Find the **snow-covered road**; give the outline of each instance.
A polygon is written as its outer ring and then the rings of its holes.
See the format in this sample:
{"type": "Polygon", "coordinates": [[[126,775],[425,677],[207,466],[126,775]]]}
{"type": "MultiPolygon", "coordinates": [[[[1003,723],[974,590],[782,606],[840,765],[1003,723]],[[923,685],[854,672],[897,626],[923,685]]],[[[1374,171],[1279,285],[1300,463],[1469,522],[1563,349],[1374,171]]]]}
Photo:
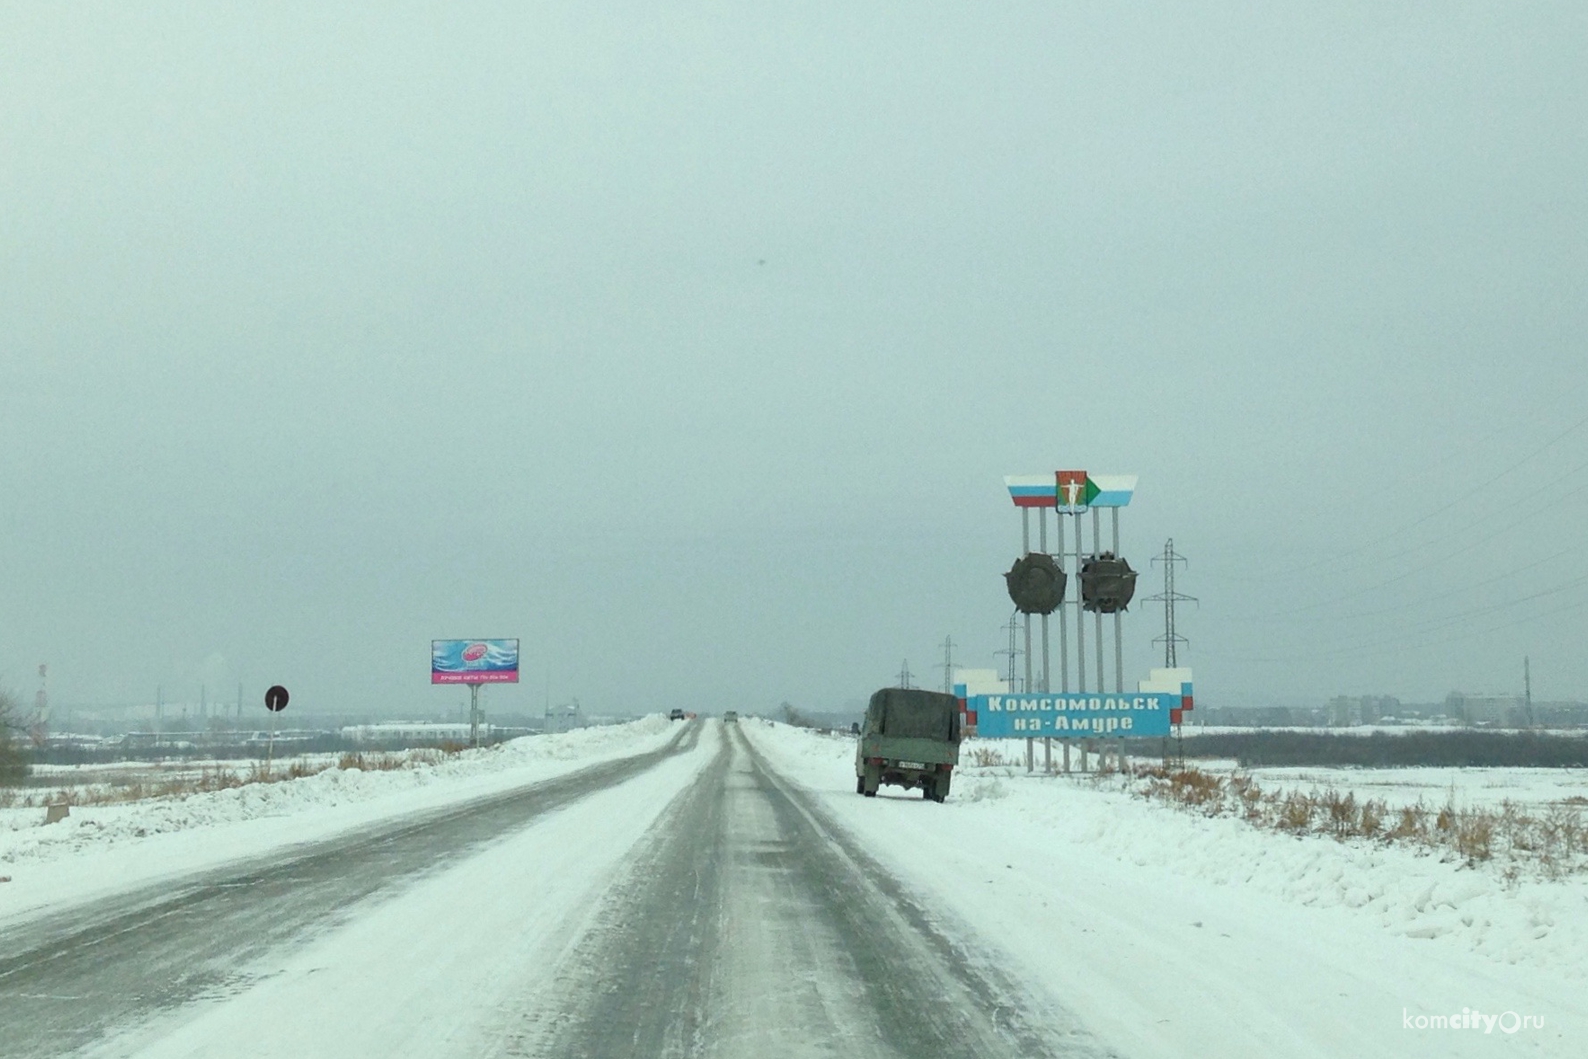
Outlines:
{"type": "MultiPolygon", "coordinates": [[[[593,764],[461,801],[432,794],[429,806],[260,858],[257,854],[156,889],[139,887],[4,922],[0,935],[0,1055],[344,1057],[586,1056],[592,1059],[967,1056],[1384,1056],[1577,1055],[1585,1028],[1582,960],[1559,946],[1577,925],[1561,889],[1537,948],[1486,950],[1458,931],[1436,936],[1390,929],[1366,907],[1314,907],[1264,885],[1268,862],[1327,874],[1352,851],[1324,839],[1314,847],[1073,784],[1032,782],[1014,797],[967,775],[942,807],[896,791],[871,800],[854,795],[850,742],[760,722],[703,722],[674,733],[639,728],[585,745],[593,764]],[[1402,1018],[1463,1013],[1542,1015],[1546,1025],[1509,1033],[1491,1023],[1460,1030],[1403,1027],[1402,1018]],[[1168,852],[1205,842],[1251,869],[1215,878],[1168,852]]],[[[1358,871],[1427,870],[1387,855],[1358,871]]]]}

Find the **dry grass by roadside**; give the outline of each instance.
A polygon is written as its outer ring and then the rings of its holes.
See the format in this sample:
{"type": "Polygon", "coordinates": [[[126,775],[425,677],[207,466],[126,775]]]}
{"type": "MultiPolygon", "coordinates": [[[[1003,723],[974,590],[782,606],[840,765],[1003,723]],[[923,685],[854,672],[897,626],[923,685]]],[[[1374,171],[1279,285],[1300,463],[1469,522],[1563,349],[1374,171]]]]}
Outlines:
{"type": "Polygon", "coordinates": [[[346,752],[336,761],[295,761],[279,764],[267,771],[262,762],[243,767],[212,766],[202,769],[198,774],[115,785],[64,786],[53,790],[41,789],[26,792],[10,788],[0,788],[0,808],[41,808],[48,805],[88,806],[121,804],[151,799],[181,798],[196,794],[237,788],[253,784],[286,782],[315,775],[334,768],[344,770],[382,771],[433,766],[462,750],[462,745],[449,744],[437,749],[417,749],[399,752],[346,752]]]}
{"type": "Polygon", "coordinates": [[[1498,807],[1458,807],[1453,798],[1437,808],[1419,804],[1392,809],[1379,799],[1358,799],[1354,793],[1327,786],[1307,790],[1265,790],[1248,775],[1237,773],[1226,778],[1194,768],[1174,769],[1141,766],[1127,777],[1128,788],[1140,796],[1211,816],[1235,816],[1255,826],[1297,836],[1313,835],[1407,845],[1429,852],[1457,857],[1470,865],[1494,861],[1504,863],[1504,875],[1513,880],[1529,868],[1551,878],[1588,870],[1588,826],[1581,801],[1573,799],[1551,804],[1542,813],[1528,811],[1506,800],[1498,807]]]}
{"type": "MultiPolygon", "coordinates": [[[[1573,796],[1534,811],[1505,800],[1497,807],[1460,807],[1453,795],[1441,806],[1414,805],[1391,809],[1383,800],[1366,798],[1327,785],[1306,790],[1265,789],[1246,773],[1223,776],[1193,767],[1177,769],[1137,764],[1122,775],[1109,762],[1097,771],[1071,774],[1098,782],[1124,783],[1126,791],[1208,816],[1233,816],[1261,828],[1295,836],[1317,836],[1409,846],[1428,853],[1454,857],[1471,865],[1495,863],[1509,882],[1529,871],[1551,879],[1588,871],[1588,798],[1573,796]]],[[[1019,765],[993,746],[972,748],[969,764],[983,768],[1019,765]]]]}

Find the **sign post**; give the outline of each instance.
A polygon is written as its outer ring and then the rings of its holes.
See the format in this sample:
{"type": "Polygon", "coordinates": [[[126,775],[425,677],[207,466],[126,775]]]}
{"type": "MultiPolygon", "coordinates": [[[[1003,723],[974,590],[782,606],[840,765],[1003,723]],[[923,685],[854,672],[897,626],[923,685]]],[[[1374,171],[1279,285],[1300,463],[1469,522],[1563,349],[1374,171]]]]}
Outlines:
{"type": "Polygon", "coordinates": [[[277,714],[285,709],[290,697],[289,692],[282,685],[272,685],[265,694],[265,703],[270,713],[270,726],[265,775],[267,782],[270,777],[273,764],[273,748],[277,714]]]}
{"type": "MultiPolygon", "coordinates": [[[[1046,553],[1046,509],[1054,509],[1057,534],[1057,567],[1063,577],[1069,556],[1074,558],[1073,574],[1076,580],[1074,655],[1077,693],[1108,692],[1103,614],[1114,615],[1114,694],[1123,693],[1123,657],[1120,613],[1128,604],[1131,592],[1119,590],[1125,577],[1133,587],[1134,574],[1119,556],[1119,508],[1129,505],[1137,485],[1137,476],[1093,474],[1083,470],[1061,470],[1045,475],[1006,476],[1004,482],[1014,505],[1021,509],[1023,528],[1022,554],[1030,554],[1029,509],[1037,508],[1041,529],[1038,547],[1046,553]],[[1104,547],[1101,520],[1102,508],[1110,509],[1113,537],[1112,551],[1104,547]],[[1088,650],[1085,611],[1094,611],[1092,651],[1088,650]],[[1093,590],[1099,577],[1107,577],[1109,590],[1096,599],[1093,590]],[[1091,546],[1086,546],[1085,514],[1092,512],[1091,546]],[[1065,532],[1065,516],[1073,517],[1073,537],[1065,532]],[[1088,681],[1088,668],[1097,675],[1088,681]],[[1073,553],[1067,550],[1073,538],[1073,553]]],[[[1071,692],[1068,600],[1063,598],[1056,608],[1059,614],[1060,693],[1071,692]]],[[[1053,692],[1048,666],[1049,624],[1044,612],[1042,624],[1043,667],[1040,684],[1027,681],[1022,692],[1053,692]]],[[[1069,765],[1069,736],[1058,731],[1044,737],[1044,766],[1052,772],[1051,737],[1061,738],[1065,772],[1069,765]]],[[[1033,770],[1031,742],[1027,742],[1027,769],[1033,770]]],[[[1027,665],[1032,661],[1027,614],[1027,665]]],[[[1087,749],[1083,747],[1082,768],[1086,767],[1087,749]]]]}

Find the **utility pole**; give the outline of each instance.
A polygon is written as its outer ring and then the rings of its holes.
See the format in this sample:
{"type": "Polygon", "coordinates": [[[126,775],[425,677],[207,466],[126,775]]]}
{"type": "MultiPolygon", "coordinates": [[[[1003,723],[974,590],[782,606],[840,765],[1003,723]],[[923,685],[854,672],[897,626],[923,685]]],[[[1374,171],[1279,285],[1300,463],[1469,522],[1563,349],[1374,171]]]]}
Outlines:
{"type": "Polygon", "coordinates": [[[1154,645],[1163,644],[1165,651],[1165,668],[1176,668],[1178,664],[1178,645],[1189,645],[1189,641],[1178,634],[1176,629],[1175,606],[1177,602],[1198,602],[1196,598],[1176,592],[1175,584],[1175,563],[1187,563],[1186,558],[1175,553],[1172,537],[1166,541],[1163,555],[1152,559],[1153,564],[1163,562],[1164,588],[1161,594],[1146,598],[1148,602],[1163,602],[1165,609],[1164,634],[1152,641],[1154,645]]]}
{"type": "Polygon", "coordinates": [[[1530,675],[1530,660],[1528,656],[1524,656],[1525,722],[1530,729],[1535,725],[1530,675]]]}
{"type": "Polygon", "coordinates": [[[900,687],[906,689],[912,688],[911,680],[911,676],[906,658],[904,661],[899,674],[900,687]]]}
{"type": "Polygon", "coordinates": [[[950,635],[943,640],[944,654],[944,662],[942,667],[944,671],[944,693],[952,694],[952,651],[953,643],[950,635]]]}
{"type": "Polygon", "coordinates": [[[1017,648],[1017,635],[1019,628],[1019,624],[1017,620],[1018,611],[1012,615],[1010,623],[1002,628],[1009,633],[1009,646],[1007,650],[995,652],[995,657],[1004,656],[1008,657],[1006,681],[1011,692],[1025,689],[1018,684],[1016,674],[1018,657],[1023,653],[1017,648]]]}
{"type": "Polygon", "coordinates": [[[50,713],[49,698],[47,690],[47,663],[40,663],[38,667],[39,687],[35,697],[35,708],[30,735],[35,746],[43,747],[47,741],[50,713]]]}

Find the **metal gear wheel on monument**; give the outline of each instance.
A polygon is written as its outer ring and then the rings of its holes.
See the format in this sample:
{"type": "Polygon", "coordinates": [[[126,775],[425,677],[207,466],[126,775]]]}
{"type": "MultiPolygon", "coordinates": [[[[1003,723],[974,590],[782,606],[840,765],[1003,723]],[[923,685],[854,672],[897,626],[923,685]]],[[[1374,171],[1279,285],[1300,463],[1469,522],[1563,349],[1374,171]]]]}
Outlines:
{"type": "Polygon", "coordinates": [[[1083,560],[1080,573],[1083,610],[1108,614],[1126,610],[1133,596],[1137,574],[1123,558],[1117,557],[1109,551],[1083,560]]]}
{"type": "Polygon", "coordinates": [[[1064,600],[1067,577],[1050,555],[1034,552],[1017,559],[1005,575],[1008,592],[1018,611],[1025,614],[1052,614],[1064,600]]]}

